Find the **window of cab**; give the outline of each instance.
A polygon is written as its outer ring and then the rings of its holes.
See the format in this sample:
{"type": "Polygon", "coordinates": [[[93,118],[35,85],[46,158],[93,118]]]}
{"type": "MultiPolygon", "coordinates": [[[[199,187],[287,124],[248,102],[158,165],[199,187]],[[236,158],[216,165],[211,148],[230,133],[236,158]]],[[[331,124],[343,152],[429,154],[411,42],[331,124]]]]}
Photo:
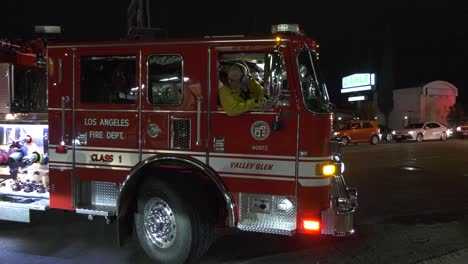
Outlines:
{"type": "Polygon", "coordinates": [[[266,99],[278,106],[290,106],[290,92],[288,82],[288,78],[284,58],[281,52],[266,51],[264,52],[241,52],[237,53],[233,52],[220,53],[218,63],[219,76],[218,89],[225,85],[228,85],[227,78],[228,71],[232,64],[236,64],[240,66],[243,72],[243,75],[249,78],[253,78],[263,87],[263,91],[266,99]]]}
{"type": "Polygon", "coordinates": [[[80,58],[81,75],[80,80],[81,91],[80,102],[84,104],[134,104],[136,101],[136,94],[138,89],[135,76],[136,68],[136,57],[131,55],[127,56],[123,55],[112,55],[108,56],[84,56],[80,58]]]}
{"type": "Polygon", "coordinates": [[[175,54],[162,54],[160,55],[151,55],[148,59],[148,74],[147,78],[148,82],[148,102],[153,105],[165,106],[178,105],[182,104],[183,98],[184,83],[183,76],[183,61],[182,56],[175,54]]]}

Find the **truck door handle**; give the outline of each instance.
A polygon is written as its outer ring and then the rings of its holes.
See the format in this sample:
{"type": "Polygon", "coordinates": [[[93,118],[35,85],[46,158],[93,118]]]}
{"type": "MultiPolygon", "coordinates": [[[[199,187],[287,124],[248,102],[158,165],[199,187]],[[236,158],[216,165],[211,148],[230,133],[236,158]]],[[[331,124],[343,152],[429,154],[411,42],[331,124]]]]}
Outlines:
{"type": "Polygon", "coordinates": [[[66,104],[69,100],[69,97],[67,96],[62,96],[61,99],[61,140],[60,144],[63,145],[65,145],[66,135],[66,130],[65,113],[65,108],[66,104]]]}
{"type": "Polygon", "coordinates": [[[200,134],[201,126],[201,110],[203,99],[203,97],[202,96],[198,96],[197,99],[197,120],[196,137],[196,144],[197,146],[201,146],[202,142],[201,141],[201,132],[200,134]]]}

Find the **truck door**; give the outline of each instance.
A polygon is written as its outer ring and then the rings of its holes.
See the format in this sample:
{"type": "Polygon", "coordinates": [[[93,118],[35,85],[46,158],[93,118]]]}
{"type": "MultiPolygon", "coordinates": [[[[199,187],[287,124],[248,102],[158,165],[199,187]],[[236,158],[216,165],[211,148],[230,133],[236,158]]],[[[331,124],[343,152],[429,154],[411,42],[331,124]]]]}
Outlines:
{"type": "Polygon", "coordinates": [[[209,163],[221,176],[232,192],[259,193],[278,195],[294,195],[295,187],[298,116],[295,97],[291,95],[288,79],[288,53],[274,51],[273,47],[237,47],[221,47],[214,49],[211,64],[212,102],[210,122],[210,150],[209,163]],[[268,106],[264,109],[258,109],[235,116],[228,116],[221,106],[219,96],[219,90],[226,82],[227,69],[233,64],[242,64],[247,71],[245,74],[254,79],[263,87],[265,97],[269,99],[277,99],[276,107],[268,106]]]}
{"type": "MultiPolygon", "coordinates": [[[[130,169],[140,161],[139,99],[140,91],[140,52],[138,48],[125,47],[121,48],[105,47],[103,48],[81,48],[76,50],[74,56],[74,81],[75,87],[74,96],[73,119],[69,126],[73,127],[75,179],[74,180],[77,185],[84,188],[111,188],[106,191],[116,191],[113,187],[106,186],[103,182],[122,183],[130,169]]],[[[83,204],[89,203],[84,196],[76,202],[83,204]]]]}
{"type": "MultiPolygon", "coordinates": [[[[72,182],[73,172],[73,154],[71,150],[72,140],[72,107],[73,85],[73,50],[52,47],[48,49],[48,65],[47,69],[48,75],[48,104],[49,110],[48,114],[49,122],[49,133],[48,137],[50,150],[49,151],[50,157],[49,162],[50,204],[50,208],[73,209],[73,203],[72,194],[73,186],[72,182]]],[[[44,142],[48,142],[46,137],[44,142]]]]}
{"type": "Polygon", "coordinates": [[[169,153],[189,155],[206,163],[206,151],[208,142],[206,140],[206,126],[207,94],[208,82],[207,78],[208,58],[208,51],[206,47],[190,45],[179,46],[174,44],[165,46],[143,47],[142,60],[144,67],[142,73],[143,84],[145,88],[142,95],[142,135],[143,159],[162,153],[169,153]]]}

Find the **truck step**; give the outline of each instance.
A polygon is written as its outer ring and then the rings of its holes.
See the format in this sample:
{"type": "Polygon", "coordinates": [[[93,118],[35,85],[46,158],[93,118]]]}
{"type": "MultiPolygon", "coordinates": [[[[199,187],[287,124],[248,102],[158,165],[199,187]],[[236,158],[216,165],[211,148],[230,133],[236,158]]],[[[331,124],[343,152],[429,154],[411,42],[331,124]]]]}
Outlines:
{"type": "Polygon", "coordinates": [[[81,214],[97,216],[111,217],[116,215],[116,208],[115,206],[95,205],[81,205],[76,208],[76,212],[77,214],[81,214]]]}
{"type": "Polygon", "coordinates": [[[243,193],[239,193],[240,203],[239,209],[240,213],[240,219],[237,227],[241,230],[246,231],[285,235],[293,235],[296,231],[296,214],[295,201],[294,197],[271,195],[260,195],[243,193]]]}

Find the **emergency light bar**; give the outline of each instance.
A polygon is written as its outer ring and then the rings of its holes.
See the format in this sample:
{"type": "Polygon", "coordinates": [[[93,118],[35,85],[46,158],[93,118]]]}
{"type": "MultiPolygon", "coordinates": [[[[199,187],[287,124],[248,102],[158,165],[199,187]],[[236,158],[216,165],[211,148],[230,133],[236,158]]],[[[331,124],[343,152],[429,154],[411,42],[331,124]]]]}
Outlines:
{"type": "Polygon", "coordinates": [[[283,33],[293,33],[295,34],[300,33],[300,29],[298,24],[280,24],[276,25],[272,25],[271,30],[272,34],[283,33]]]}
{"type": "Polygon", "coordinates": [[[60,26],[44,25],[36,25],[34,28],[35,33],[53,34],[58,34],[62,33],[61,27],[60,26]]]}

